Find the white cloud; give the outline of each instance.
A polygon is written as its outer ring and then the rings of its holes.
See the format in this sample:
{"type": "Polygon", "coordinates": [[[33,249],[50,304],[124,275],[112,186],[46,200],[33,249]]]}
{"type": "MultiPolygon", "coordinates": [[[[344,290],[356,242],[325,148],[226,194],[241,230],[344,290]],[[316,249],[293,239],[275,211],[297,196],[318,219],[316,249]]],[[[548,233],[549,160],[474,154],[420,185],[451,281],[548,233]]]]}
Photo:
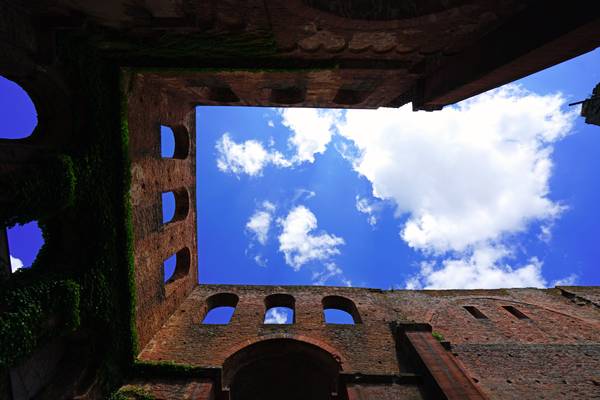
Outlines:
{"type": "Polygon", "coordinates": [[[284,311],[280,310],[277,308],[272,308],[267,311],[264,322],[266,324],[283,324],[287,323],[287,315],[284,311]]]}
{"type": "Polygon", "coordinates": [[[280,167],[288,167],[292,165],[280,152],[271,150],[267,151],[261,142],[254,140],[248,140],[241,143],[237,143],[231,139],[228,133],[224,133],[215,146],[218,153],[217,166],[221,172],[230,172],[238,175],[244,173],[251,176],[257,176],[261,175],[263,168],[270,164],[280,167]]]}
{"type": "Polygon", "coordinates": [[[548,182],[552,170],[551,144],[569,133],[576,113],[561,111],[565,101],[561,95],[539,96],[515,86],[506,86],[435,113],[412,112],[410,108],[370,110],[349,110],[346,114],[346,122],[338,126],[339,131],[359,148],[360,156],[354,159],[354,169],[372,183],[374,197],[395,201],[397,215],[409,214],[401,233],[402,238],[413,248],[427,251],[442,252],[450,250],[461,251],[478,242],[497,239],[503,234],[522,231],[530,220],[556,218],[563,208],[547,198],[548,182]]]}
{"type": "Polygon", "coordinates": [[[11,255],[10,254],[10,258],[11,270],[13,273],[20,269],[24,267],[22,260],[11,255]]]}
{"type": "Polygon", "coordinates": [[[286,108],[279,111],[282,117],[282,124],[291,130],[293,133],[288,142],[296,149],[296,153],[293,158],[293,163],[301,163],[307,161],[313,164],[315,155],[324,153],[334,133],[334,123],[338,121],[342,113],[336,110],[322,110],[307,108],[286,108]]]}
{"type": "Polygon", "coordinates": [[[356,202],[356,208],[358,211],[367,215],[367,221],[371,226],[375,226],[377,223],[377,215],[380,211],[382,207],[382,202],[369,202],[369,200],[365,198],[361,198],[358,194],[355,198],[356,202]]]}
{"type": "Polygon", "coordinates": [[[265,245],[268,239],[268,235],[273,217],[273,214],[275,210],[275,205],[268,201],[264,201],[261,206],[261,208],[255,211],[246,224],[246,229],[252,233],[260,244],[265,245]]]}
{"type": "Polygon", "coordinates": [[[321,271],[313,272],[312,276],[313,284],[316,285],[323,285],[330,279],[334,277],[342,275],[343,273],[342,269],[338,267],[334,262],[330,262],[325,264],[325,269],[321,271]]]}
{"type": "Polygon", "coordinates": [[[470,255],[458,258],[450,258],[442,261],[439,269],[435,261],[425,261],[421,263],[419,273],[407,280],[406,289],[451,289],[455,288],[470,289],[511,288],[520,287],[546,287],[546,282],[541,273],[542,263],[535,257],[530,258],[526,264],[516,267],[512,267],[502,261],[510,257],[510,253],[505,248],[498,246],[482,246],[473,251],[470,255]]]}
{"type": "MultiPolygon", "coordinates": [[[[220,171],[232,173],[237,175],[244,174],[252,176],[260,176],[264,168],[270,164],[282,168],[290,168],[305,162],[314,163],[315,155],[324,153],[334,133],[335,123],[342,116],[341,111],[335,110],[321,110],[305,108],[290,108],[278,110],[282,118],[282,124],[291,130],[292,134],[288,141],[290,147],[294,149],[295,154],[288,159],[280,152],[272,149],[275,143],[271,137],[267,149],[259,140],[248,140],[238,143],[231,139],[229,133],[224,133],[215,146],[218,154],[217,159],[217,166],[220,171]]],[[[274,122],[270,119],[267,123],[269,127],[274,127],[274,122]]]]}
{"type": "Polygon", "coordinates": [[[301,199],[306,200],[308,200],[316,196],[316,193],[313,191],[301,188],[299,188],[294,191],[294,195],[291,201],[292,205],[296,202],[301,199]]]}
{"type": "Polygon", "coordinates": [[[262,267],[266,267],[268,263],[268,259],[259,254],[253,257],[256,264],[262,267]]]}
{"type": "Polygon", "coordinates": [[[564,278],[554,281],[551,286],[568,286],[575,285],[577,281],[578,277],[576,274],[572,274],[564,278]]]}
{"type": "MultiPolygon", "coordinates": [[[[407,106],[397,109],[349,110],[337,128],[341,135],[355,145],[354,153],[344,142],[337,148],[344,157],[351,160],[355,170],[371,182],[374,197],[395,203],[397,217],[406,216],[399,235],[409,246],[428,255],[453,254],[439,265],[431,261],[422,262],[420,272],[407,281],[406,288],[449,288],[546,286],[541,274],[542,263],[533,256],[525,265],[510,267],[506,262],[510,255],[505,242],[514,234],[525,231],[532,222],[542,222],[540,239],[550,240],[552,224],[567,207],[548,198],[552,165],[552,145],[570,133],[577,114],[575,110],[563,111],[566,99],[560,94],[542,96],[527,91],[516,85],[508,85],[434,113],[414,112],[407,106]]],[[[360,203],[357,198],[357,209],[370,215],[369,203],[360,203]]]]}
{"type": "Polygon", "coordinates": [[[406,106],[399,109],[361,110],[349,110],[346,114],[346,121],[338,126],[340,133],[355,143],[360,152],[353,164],[356,171],[372,182],[374,197],[395,201],[397,215],[409,214],[401,233],[402,238],[413,248],[432,252],[461,251],[476,243],[497,239],[503,234],[522,231],[530,221],[537,219],[553,219],[561,213],[562,207],[548,199],[548,181],[552,170],[551,144],[569,133],[576,113],[561,111],[565,101],[561,95],[539,96],[515,86],[506,86],[435,113],[413,112],[406,106]]]}
{"type": "Polygon", "coordinates": [[[312,261],[325,261],[340,253],[338,246],[342,245],[346,242],[341,238],[327,233],[322,233],[317,235],[310,233],[317,228],[317,220],[314,214],[310,210],[303,206],[297,206],[291,210],[285,218],[280,218],[278,221],[282,228],[282,232],[279,237],[279,250],[284,253],[286,263],[296,270],[298,270],[305,264],[312,261]]]}

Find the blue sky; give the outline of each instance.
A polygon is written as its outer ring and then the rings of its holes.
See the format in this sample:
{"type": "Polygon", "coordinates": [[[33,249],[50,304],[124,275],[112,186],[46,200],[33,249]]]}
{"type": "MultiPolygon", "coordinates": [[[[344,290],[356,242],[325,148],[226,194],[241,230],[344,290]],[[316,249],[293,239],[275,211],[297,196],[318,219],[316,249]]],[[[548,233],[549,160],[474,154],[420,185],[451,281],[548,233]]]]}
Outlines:
{"type": "MultiPolygon", "coordinates": [[[[567,103],[587,98],[600,78],[600,49],[439,112],[411,112],[409,106],[397,110],[351,111],[221,107],[197,108],[197,196],[199,280],[204,283],[328,285],[397,288],[547,287],[559,283],[599,285],[600,273],[594,262],[600,258],[599,236],[600,170],[600,127],[585,125],[577,107],[567,107],[567,103]]],[[[39,242],[32,224],[29,230],[17,227],[9,231],[11,254],[29,266],[39,242]]],[[[4,138],[19,130],[14,127],[26,125],[9,106],[24,104],[2,79],[0,89],[4,138]]],[[[172,201],[165,198],[166,214],[172,201]]],[[[26,114],[26,106],[17,107],[26,114]]]]}

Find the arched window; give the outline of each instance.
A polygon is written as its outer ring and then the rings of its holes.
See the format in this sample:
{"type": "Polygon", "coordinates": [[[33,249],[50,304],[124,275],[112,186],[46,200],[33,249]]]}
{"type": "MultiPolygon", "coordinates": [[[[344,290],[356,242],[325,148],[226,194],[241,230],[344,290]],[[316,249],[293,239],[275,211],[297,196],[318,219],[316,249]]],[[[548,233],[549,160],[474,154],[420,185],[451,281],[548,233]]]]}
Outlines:
{"type": "Polygon", "coordinates": [[[264,324],[291,324],[295,323],[295,300],[293,296],[285,294],[274,294],[266,297],[265,300],[265,310],[264,324]]]}
{"type": "Polygon", "coordinates": [[[19,225],[0,231],[0,261],[6,271],[15,272],[22,268],[28,268],[31,266],[44,243],[42,232],[36,221],[34,221],[23,225],[19,225]]]}
{"type": "Polygon", "coordinates": [[[170,126],[160,125],[161,147],[161,158],[168,158],[183,159],[187,158],[189,151],[189,134],[186,128],[182,126],[168,127],[170,126]]]}
{"type": "Polygon", "coordinates": [[[1,76],[0,77],[0,139],[20,139],[25,138],[31,135],[38,123],[37,114],[34,104],[30,97],[24,89],[16,83],[1,76]]]}
{"type": "Polygon", "coordinates": [[[322,299],[325,324],[356,324],[362,322],[357,308],[353,301],[341,296],[328,296],[322,299]]]}
{"type": "Polygon", "coordinates": [[[163,192],[161,196],[163,223],[164,224],[185,219],[189,211],[189,195],[186,188],[182,188],[172,192],[163,192]]]}
{"type": "Polygon", "coordinates": [[[204,316],[202,320],[202,324],[228,324],[230,321],[235,311],[239,299],[237,295],[230,293],[220,293],[209,297],[206,301],[206,308],[204,316]]]}
{"type": "Polygon", "coordinates": [[[166,259],[163,263],[164,281],[167,285],[177,280],[186,276],[189,272],[191,257],[189,249],[186,247],[179,251],[175,254],[166,259]]]}
{"type": "Polygon", "coordinates": [[[329,352],[312,344],[291,339],[268,339],[250,345],[229,356],[223,363],[222,376],[222,386],[229,390],[229,398],[233,400],[254,400],[297,399],[326,400],[334,398],[347,399],[348,397],[345,380],[339,378],[339,374],[342,368],[339,359],[329,352]]]}

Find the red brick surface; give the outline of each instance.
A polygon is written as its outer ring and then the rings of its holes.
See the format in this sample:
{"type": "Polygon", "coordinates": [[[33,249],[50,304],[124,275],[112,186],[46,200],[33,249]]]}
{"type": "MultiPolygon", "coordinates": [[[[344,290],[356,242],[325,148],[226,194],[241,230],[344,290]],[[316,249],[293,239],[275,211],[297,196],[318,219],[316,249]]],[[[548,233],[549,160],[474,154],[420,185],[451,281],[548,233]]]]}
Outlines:
{"type": "Polygon", "coordinates": [[[213,384],[210,380],[204,379],[170,379],[156,379],[149,381],[133,381],[120,390],[125,391],[128,389],[135,389],[143,391],[146,395],[151,395],[153,399],[160,400],[214,400],[213,384]]]}
{"type": "Polygon", "coordinates": [[[362,384],[358,385],[352,384],[348,384],[348,400],[399,400],[422,400],[424,395],[417,385],[380,384],[362,384]]]}
{"type": "MultiPolygon", "coordinates": [[[[448,381],[438,380],[437,384],[449,398],[477,398],[479,393],[491,398],[551,399],[556,398],[594,398],[599,395],[600,347],[600,308],[591,303],[579,305],[563,291],[556,289],[529,289],[454,291],[386,291],[356,288],[265,286],[203,285],[197,287],[152,339],[140,354],[140,359],[146,361],[168,361],[208,368],[220,368],[228,357],[249,345],[273,338],[285,338],[303,341],[317,346],[333,355],[341,364],[341,373],[351,382],[354,374],[375,377],[401,377],[414,372],[423,383],[426,371],[448,375],[448,381]],[[362,323],[354,325],[328,325],[324,323],[321,300],[328,295],[344,296],[356,304],[362,323]],[[417,355],[396,351],[399,339],[389,324],[395,321],[405,324],[412,322],[429,324],[450,343],[450,351],[444,350],[428,331],[415,333],[420,339],[411,344],[417,355]],[[203,325],[201,321],[206,311],[205,300],[216,293],[233,293],[240,298],[231,321],[226,325],[203,325]],[[295,298],[296,322],[290,325],[264,325],[265,297],[276,293],[289,294],[295,298]],[[486,315],[488,319],[476,319],[464,309],[465,305],[474,306],[486,315]],[[528,319],[519,319],[502,306],[512,306],[526,315],[528,319]],[[427,349],[418,343],[423,340],[427,343],[427,349]],[[462,386],[452,388],[463,378],[462,386]]],[[[427,395],[428,388],[405,381],[396,384],[381,382],[366,382],[348,386],[348,396],[355,399],[420,398],[420,390],[427,395]]],[[[586,288],[586,297],[596,296],[600,288],[586,288]]]]}
{"type": "Polygon", "coordinates": [[[161,88],[142,74],[131,75],[123,73],[129,87],[128,100],[129,154],[131,158],[131,195],[133,219],[136,293],[136,324],[140,345],[144,346],[147,342],[186,297],[197,282],[197,257],[191,257],[188,275],[165,286],[163,278],[163,261],[187,246],[191,254],[195,254],[196,244],[195,181],[195,109],[188,103],[161,88]],[[161,159],[160,140],[160,125],[185,128],[189,134],[189,148],[185,159],[161,159]],[[166,224],[162,224],[162,213],[161,192],[187,190],[189,202],[188,212],[179,220],[166,224]]]}
{"type": "Polygon", "coordinates": [[[328,351],[340,359],[343,373],[355,373],[392,375],[399,373],[403,366],[399,366],[396,358],[394,337],[388,324],[391,320],[385,308],[381,306],[381,292],[377,290],[337,288],[301,287],[268,287],[209,285],[201,285],[196,289],[141,352],[140,359],[147,361],[161,361],[166,360],[203,367],[220,367],[226,358],[247,345],[270,338],[291,338],[312,343],[328,351]],[[345,296],[355,302],[363,322],[355,325],[328,325],[324,323],[321,301],[324,295],[335,295],[345,296]],[[239,297],[239,302],[229,325],[202,325],[201,321],[204,315],[204,302],[209,296],[221,292],[236,293],[239,297]],[[296,297],[296,323],[289,325],[263,325],[265,310],[264,299],[268,294],[285,293],[296,297]]]}

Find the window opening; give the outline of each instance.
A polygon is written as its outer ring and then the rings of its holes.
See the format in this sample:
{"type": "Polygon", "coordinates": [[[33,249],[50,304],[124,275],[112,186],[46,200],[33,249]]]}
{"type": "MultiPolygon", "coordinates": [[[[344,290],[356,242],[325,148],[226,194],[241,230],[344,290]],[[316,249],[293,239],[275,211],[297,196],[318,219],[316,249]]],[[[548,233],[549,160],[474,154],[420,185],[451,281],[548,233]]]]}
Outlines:
{"type": "Polygon", "coordinates": [[[328,296],[322,299],[324,319],[326,324],[356,324],[362,322],[357,308],[353,301],[344,297],[338,296],[328,296]]]}
{"type": "Polygon", "coordinates": [[[161,148],[161,157],[166,158],[183,159],[187,158],[189,150],[189,134],[187,130],[184,126],[177,126],[173,127],[162,125],[160,126],[161,148]]]}
{"type": "Polygon", "coordinates": [[[0,128],[0,139],[22,139],[31,135],[37,126],[38,120],[36,108],[32,100],[25,90],[18,84],[10,80],[0,76],[0,121],[2,121],[0,128]]]}
{"type": "Polygon", "coordinates": [[[175,215],[175,196],[173,192],[165,192],[161,194],[162,200],[162,206],[163,224],[165,224],[172,221],[175,215]]]}
{"type": "Polygon", "coordinates": [[[268,309],[265,315],[264,324],[292,324],[294,320],[294,313],[293,309],[286,307],[273,307],[268,309]]]}
{"type": "Polygon", "coordinates": [[[514,316],[519,319],[529,319],[529,317],[522,312],[516,308],[512,306],[503,306],[504,309],[514,316]]]}
{"type": "Polygon", "coordinates": [[[203,319],[202,324],[228,324],[233,316],[235,309],[234,307],[220,306],[221,307],[216,307],[209,311],[203,319]]]}
{"type": "Polygon", "coordinates": [[[355,324],[354,320],[351,314],[345,311],[336,309],[325,309],[324,312],[325,322],[328,324],[347,324],[351,325],[355,324]]]}
{"type": "MultiPolygon", "coordinates": [[[[4,241],[7,248],[10,271],[15,272],[22,268],[30,268],[44,243],[42,232],[36,220],[23,225],[16,225],[6,230],[6,236],[4,241]]],[[[5,257],[2,257],[3,262],[6,262],[5,257]]]]}
{"type": "Polygon", "coordinates": [[[165,283],[168,284],[186,276],[189,272],[191,258],[189,249],[186,247],[168,258],[163,262],[164,280],[165,283]]]}
{"type": "Polygon", "coordinates": [[[474,318],[479,319],[488,319],[486,315],[482,313],[479,309],[473,306],[464,306],[464,307],[474,318]]]}
{"type": "Polygon", "coordinates": [[[185,219],[189,211],[189,196],[186,188],[182,188],[172,192],[164,192],[161,194],[162,214],[163,224],[165,224],[185,219]]]}
{"type": "Polygon", "coordinates": [[[239,299],[237,295],[230,293],[220,293],[209,297],[206,301],[206,309],[205,314],[202,320],[202,324],[228,324],[233,316],[239,299]]]}
{"type": "Polygon", "coordinates": [[[274,294],[266,297],[265,300],[265,310],[266,308],[263,324],[291,324],[295,323],[295,300],[293,296],[285,294],[274,294]]]}
{"type": "Polygon", "coordinates": [[[176,263],[176,256],[175,254],[165,260],[163,264],[164,268],[164,281],[165,283],[169,281],[172,278],[175,271],[176,263]]]}
{"type": "Polygon", "coordinates": [[[172,129],[167,126],[161,125],[160,129],[161,139],[161,157],[166,158],[173,158],[175,153],[175,136],[172,129]]]}

